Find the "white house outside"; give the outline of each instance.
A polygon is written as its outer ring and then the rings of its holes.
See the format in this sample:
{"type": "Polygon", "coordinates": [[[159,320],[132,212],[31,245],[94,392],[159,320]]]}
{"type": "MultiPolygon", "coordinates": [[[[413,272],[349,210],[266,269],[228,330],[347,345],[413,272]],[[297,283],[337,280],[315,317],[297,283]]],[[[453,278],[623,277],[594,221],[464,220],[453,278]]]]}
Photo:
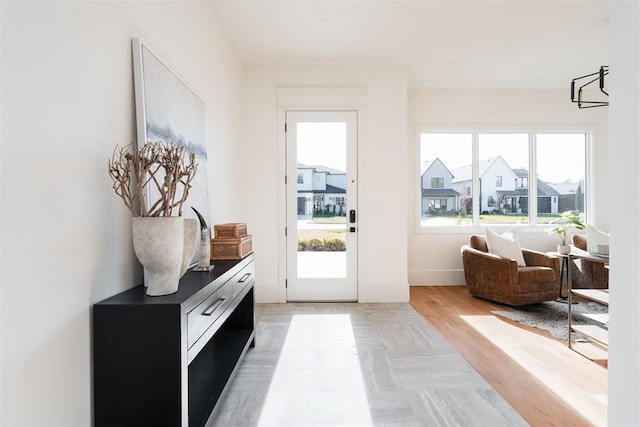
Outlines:
{"type": "Polygon", "coordinates": [[[425,162],[422,166],[421,174],[422,204],[421,210],[422,214],[430,214],[445,213],[449,211],[457,211],[461,209],[460,205],[461,193],[453,189],[452,181],[454,176],[446,167],[438,157],[434,160],[425,162]]]}
{"type": "Polygon", "coordinates": [[[315,216],[320,216],[324,215],[329,216],[335,215],[342,216],[346,215],[346,172],[322,166],[310,166],[302,164],[298,164],[297,169],[297,211],[298,219],[311,219],[315,216]]]}
{"type": "MultiPolygon", "coordinates": [[[[472,187],[472,165],[449,170],[439,158],[423,163],[421,170],[422,215],[439,215],[450,213],[470,214],[474,195],[472,187]]],[[[481,213],[528,214],[529,184],[529,173],[525,168],[514,169],[500,156],[479,161],[479,197],[481,213]]],[[[537,195],[538,213],[556,214],[565,210],[581,209],[583,204],[583,184],[579,183],[569,186],[566,182],[561,188],[559,184],[551,185],[537,179],[537,195]],[[554,185],[558,186],[562,191],[555,190],[554,185]]]]}

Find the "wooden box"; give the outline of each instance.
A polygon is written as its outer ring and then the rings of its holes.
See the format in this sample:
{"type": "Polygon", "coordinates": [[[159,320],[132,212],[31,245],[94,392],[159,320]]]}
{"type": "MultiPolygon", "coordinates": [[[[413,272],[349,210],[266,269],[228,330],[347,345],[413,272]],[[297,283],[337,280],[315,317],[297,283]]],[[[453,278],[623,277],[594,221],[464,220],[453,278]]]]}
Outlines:
{"type": "Polygon", "coordinates": [[[222,224],[214,225],[214,238],[219,239],[224,239],[231,238],[233,239],[247,235],[247,227],[246,223],[228,223],[222,224]]]}
{"type": "Polygon", "coordinates": [[[246,235],[234,238],[215,238],[211,240],[211,260],[234,260],[241,259],[252,252],[252,235],[246,235]]]}

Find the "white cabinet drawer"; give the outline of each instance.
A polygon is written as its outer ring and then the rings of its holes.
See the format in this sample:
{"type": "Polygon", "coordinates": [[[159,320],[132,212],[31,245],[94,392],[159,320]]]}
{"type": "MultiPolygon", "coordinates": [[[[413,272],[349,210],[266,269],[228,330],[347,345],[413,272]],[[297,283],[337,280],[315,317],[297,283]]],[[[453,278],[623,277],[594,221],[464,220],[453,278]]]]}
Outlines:
{"type": "Polygon", "coordinates": [[[255,264],[252,262],[243,269],[231,279],[231,281],[233,288],[233,297],[234,299],[241,293],[244,288],[254,281],[255,271],[255,264]]]}
{"type": "Polygon", "coordinates": [[[230,304],[233,298],[233,289],[232,282],[226,282],[223,286],[208,297],[187,314],[188,335],[187,338],[188,343],[186,347],[190,348],[200,337],[215,321],[225,310],[230,304]]]}

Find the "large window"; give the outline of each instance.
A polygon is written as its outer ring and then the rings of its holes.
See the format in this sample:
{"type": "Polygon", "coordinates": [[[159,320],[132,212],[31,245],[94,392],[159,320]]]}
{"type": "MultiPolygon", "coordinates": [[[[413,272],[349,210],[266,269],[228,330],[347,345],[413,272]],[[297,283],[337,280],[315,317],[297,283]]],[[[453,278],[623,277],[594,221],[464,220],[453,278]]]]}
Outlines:
{"type": "Polygon", "coordinates": [[[461,224],[471,225],[471,187],[472,135],[468,133],[425,133],[420,135],[420,212],[422,220],[430,226],[461,224]],[[442,179],[442,188],[434,188],[432,177],[442,179]]]}
{"type": "Polygon", "coordinates": [[[455,132],[447,133],[424,130],[419,133],[420,171],[420,225],[424,227],[505,224],[545,225],[568,210],[577,212],[584,217],[585,210],[587,133],[535,132],[455,132]]]}
{"type": "Polygon", "coordinates": [[[529,188],[515,188],[516,177],[528,176],[529,162],[529,135],[525,133],[477,133],[476,137],[478,146],[478,192],[479,214],[478,221],[479,225],[504,224],[528,224],[528,210],[529,188]]]}

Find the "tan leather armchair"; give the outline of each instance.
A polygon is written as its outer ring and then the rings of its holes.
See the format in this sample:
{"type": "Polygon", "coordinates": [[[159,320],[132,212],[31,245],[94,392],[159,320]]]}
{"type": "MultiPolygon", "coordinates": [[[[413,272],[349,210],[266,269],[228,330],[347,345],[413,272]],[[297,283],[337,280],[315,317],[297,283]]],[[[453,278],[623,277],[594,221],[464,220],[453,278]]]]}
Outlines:
{"type": "Polygon", "coordinates": [[[522,250],[526,266],[518,266],[515,260],[508,259],[489,253],[484,236],[478,235],[472,235],[468,245],[462,246],[461,252],[466,283],[469,293],[477,297],[509,305],[516,306],[538,303],[558,299],[560,284],[560,270],[559,259],[540,252],[524,249],[522,250]]]}
{"type": "MultiPolygon", "coordinates": [[[[591,261],[586,259],[582,259],[574,258],[572,266],[572,288],[582,289],[587,288],[592,289],[608,289],[609,285],[609,273],[604,263],[591,261]]],[[[572,242],[575,247],[582,250],[587,251],[587,236],[575,233],[572,237],[572,242]]]]}

